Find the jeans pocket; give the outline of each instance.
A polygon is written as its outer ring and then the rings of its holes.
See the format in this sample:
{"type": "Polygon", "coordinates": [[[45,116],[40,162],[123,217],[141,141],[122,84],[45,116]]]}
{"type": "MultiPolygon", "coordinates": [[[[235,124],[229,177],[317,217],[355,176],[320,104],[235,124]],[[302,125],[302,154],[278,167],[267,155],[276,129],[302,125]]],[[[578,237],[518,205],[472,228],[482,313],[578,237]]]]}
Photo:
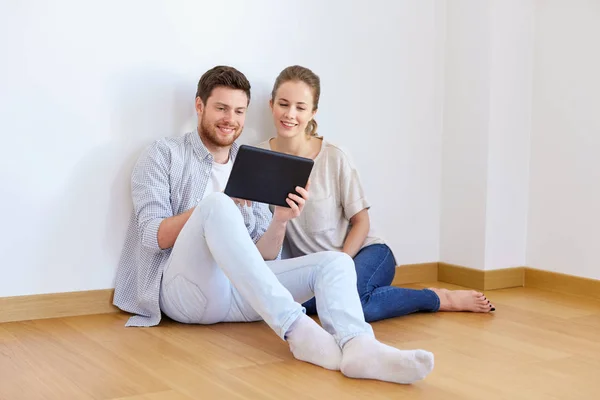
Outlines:
{"type": "Polygon", "coordinates": [[[170,318],[182,323],[188,323],[197,324],[202,322],[207,306],[207,299],[197,285],[190,281],[182,275],[177,275],[169,282],[164,285],[163,291],[165,310],[163,310],[170,318]]]}

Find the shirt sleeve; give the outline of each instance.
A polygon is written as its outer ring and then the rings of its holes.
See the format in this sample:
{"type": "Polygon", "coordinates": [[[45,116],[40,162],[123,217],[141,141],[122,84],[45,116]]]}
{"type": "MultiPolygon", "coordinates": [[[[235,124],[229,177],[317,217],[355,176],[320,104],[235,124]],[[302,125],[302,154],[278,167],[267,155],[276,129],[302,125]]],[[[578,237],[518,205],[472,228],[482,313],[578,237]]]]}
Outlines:
{"type": "Polygon", "coordinates": [[[158,243],[158,229],[163,219],[173,216],[170,200],[170,193],[168,171],[168,151],[161,148],[158,141],[147,149],[139,158],[132,173],[131,188],[134,212],[137,223],[142,245],[147,248],[156,251],[161,250],[158,243]]]}
{"type": "Polygon", "coordinates": [[[369,209],[370,205],[365,196],[358,172],[348,157],[344,154],[341,159],[340,164],[340,176],[339,181],[341,202],[344,212],[345,217],[349,220],[356,214],[365,209],[369,209]]]}

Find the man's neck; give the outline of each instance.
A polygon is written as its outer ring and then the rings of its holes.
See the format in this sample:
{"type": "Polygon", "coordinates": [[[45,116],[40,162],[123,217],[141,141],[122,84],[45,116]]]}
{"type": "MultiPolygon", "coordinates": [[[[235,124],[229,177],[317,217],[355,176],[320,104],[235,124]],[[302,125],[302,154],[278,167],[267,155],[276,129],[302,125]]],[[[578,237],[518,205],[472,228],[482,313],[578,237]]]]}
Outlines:
{"type": "Polygon", "coordinates": [[[214,161],[217,163],[221,164],[225,164],[228,162],[230,153],[231,146],[226,146],[228,147],[220,147],[213,149],[209,149],[209,151],[213,156],[214,161]]]}
{"type": "Polygon", "coordinates": [[[211,155],[212,155],[215,162],[220,164],[224,164],[228,162],[230,153],[231,146],[217,146],[204,140],[201,134],[200,138],[202,142],[211,155]]]}

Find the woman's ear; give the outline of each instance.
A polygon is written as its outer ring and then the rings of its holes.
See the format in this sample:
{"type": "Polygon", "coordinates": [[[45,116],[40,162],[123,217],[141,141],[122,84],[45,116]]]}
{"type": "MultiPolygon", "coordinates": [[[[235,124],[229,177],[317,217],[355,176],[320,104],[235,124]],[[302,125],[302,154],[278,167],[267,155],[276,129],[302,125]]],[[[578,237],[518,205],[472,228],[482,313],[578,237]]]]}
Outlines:
{"type": "Polygon", "coordinates": [[[271,98],[269,101],[269,106],[272,112],[273,108],[273,101],[271,98]]]}

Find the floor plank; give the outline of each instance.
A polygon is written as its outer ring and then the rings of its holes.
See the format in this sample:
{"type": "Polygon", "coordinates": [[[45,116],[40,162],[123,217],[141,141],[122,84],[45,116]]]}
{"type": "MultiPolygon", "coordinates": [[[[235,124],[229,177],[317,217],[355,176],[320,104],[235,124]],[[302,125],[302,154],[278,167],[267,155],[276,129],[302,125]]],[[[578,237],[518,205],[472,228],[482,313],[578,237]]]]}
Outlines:
{"type": "Polygon", "coordinates": [[[170,391],[166,391],[133,396],[116,398],[112,400],[193,400],[193,398],[172,390],[168,390],[170,391]]]}
{"type": "Polygon", "coordinates": [[[14,341],[17,339],[16,338],[0,325],[0,344],[10,341],[14,341]]]}
{"type": "Polygon", "coordinates": [[[136,368],[117,354],[110,354],[99,344],[72,328],[61,319],[48,319],[6,324],[5,329],[17,338],[30,356],[32,362],[39,363],[42,369],[57,371],[92,397],[109,398],[129,396],[149,392],[155,392],[169,389],[166,385],[159,383],[149,375],[136,368]]]}
{"type": "MultiPolygon", "coordinates": [[[[402,385],[346,378],[339,372],[326,370],[294,360],[286,345],[263,322],[244,324],[219,324],[208,326],[185,326],[168,320],[154,328],[124,328],[127,316],[123,314],[108,314],[0,324],[0,400],[27,399],[180,400],[202,398],[223,400],[234,399],[311,399],[334,398],[374,400],[388,398],[437,399],[552,399],[595,398],[600,369],[600,302],[528,288],[513,288],[485,292],[496,306],[497,311],[486,315],[469,313],[421,313],[373,323],[375,333],[381,342],[404,349],[424,348],[435,353],[435,369],[426,379],[413,385],[402,385]]],[[[415,288],[436,286],[457,289],[455,285],[431,282],[405,286],[415,288]]]]}

